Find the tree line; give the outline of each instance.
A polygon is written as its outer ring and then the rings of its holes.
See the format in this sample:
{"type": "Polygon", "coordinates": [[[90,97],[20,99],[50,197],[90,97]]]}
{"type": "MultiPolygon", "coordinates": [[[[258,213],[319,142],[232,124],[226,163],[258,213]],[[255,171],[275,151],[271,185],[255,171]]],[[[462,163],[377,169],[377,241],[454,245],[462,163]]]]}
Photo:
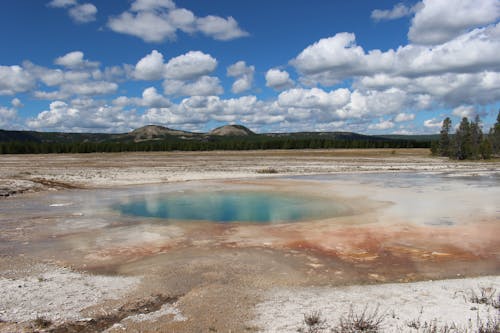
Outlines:
{"type": "Polygon", "coordinates": [[[439,141],[432,143],[431,150],[434,155],[443,156],[458,160],[465,160],[488,159],[495,155],[500,155],[500,109],[499,111],[496,122],[487,135],[482,133],[480,117],[476,115],[475,119],[471,121],[466,117],[462,118],[460,123],[454,134],[450,133],[452,126],[452,121],[448,116],[444,119],[440,133],[439,141]]]}
{"type": "Polygon", "coordinates": [[[77,143],[31,142],[6,142],[0,143],[0,154],[36,154],[59,153],[83,153],[106,152],[176,151],[198,151],[221,150],[255,150],[278,149],[318,149],[341,148],[430,148],[431,141],[400,140],[390,139],[383,140],[357,139],[314,138],[306,137],[301,138],[285,137],[262,137],[254,138],[250,137],[242,138],[231,137],[205,141],[199,140],[186,140],[176,139],[156,141],[134,142],[81,142],[77,143]]]}

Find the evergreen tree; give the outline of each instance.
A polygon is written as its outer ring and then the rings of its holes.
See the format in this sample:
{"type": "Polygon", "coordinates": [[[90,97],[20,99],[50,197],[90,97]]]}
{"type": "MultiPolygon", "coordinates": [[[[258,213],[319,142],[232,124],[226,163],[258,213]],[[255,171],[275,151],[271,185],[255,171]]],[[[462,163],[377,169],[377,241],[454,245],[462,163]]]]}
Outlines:
{"type": "Polygon", "coordinates": [[[500,109],[497,116],[497,120],[493,127],[491,128],[490,133],[490,139],[492,147],[493,152],[498,155],[499,153],[500,155],[500,109]]]}
{"type": "Polygon", "coordinates": [[[479,151],[481,158],[486,159],[490,159],[492,154],[492,146],[488,138],[485,138],[481,143],[479,149],[479,151]]]}
{"type": "Polygon", "coordinates": [[[480,147],[483,141],[483,135],[480,123],[480,119],[479,115],[475,115],[475,120],[470,123],[470,156],[467,157],[470,159],[476,159],[480,158],[480,147]]]}
{"type": "Polygon", "coordinates": [[[471,131],[470,124],[468,118],[464,117],[461,122],[455,134],[454,139],[454,150],[452,156],[454,158],[461,160],[467,159],[471,157],[472,148],[471,131]]]}
{"type": "Polygon", "coordinates": [[[449,132],[451,128],[452,123],[450,118],[446,117],[443,122],[442,128],[440,132],[440,137],[438,145],[438,154],[441,156],[450,156],[450,141],[449,132]]]}

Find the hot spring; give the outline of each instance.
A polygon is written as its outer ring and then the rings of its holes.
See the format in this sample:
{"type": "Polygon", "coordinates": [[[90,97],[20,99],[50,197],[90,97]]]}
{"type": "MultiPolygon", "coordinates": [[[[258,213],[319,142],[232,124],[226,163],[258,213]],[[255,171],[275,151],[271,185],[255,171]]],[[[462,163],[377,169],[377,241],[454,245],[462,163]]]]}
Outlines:
{"type": "Polygon", "coordinates": [[[281,223],[321,219],[344,215],[348,214],[349,210],[347,206],[325,197],[309,196],[275,192],[253,191],[216,191],[214,192],[179,192],[149,195],[132,198],[123,203],[117,204],[113,208],[124,215],[182,221],[209,221],[223,223],[241,222],[256,223],[281,223]]]}

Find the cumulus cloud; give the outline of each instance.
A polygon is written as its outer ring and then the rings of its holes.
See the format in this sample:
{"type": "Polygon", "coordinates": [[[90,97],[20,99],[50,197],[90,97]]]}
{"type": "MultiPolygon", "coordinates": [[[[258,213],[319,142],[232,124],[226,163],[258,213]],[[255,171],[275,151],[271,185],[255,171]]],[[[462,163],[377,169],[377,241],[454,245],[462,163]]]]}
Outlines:
{"type": "Polygon", "coordinates": [[[377,9],[373,10],[371,14],[371,18],[376,21],[385,20],[392,20],[413,15],[417,11],[418,11],[423,4],[419,3],[413,6],[408,6],[403,3],[397,3],[393,8],[389,10],[385,10],[377,9]]]}
{"type": "Polygon", "coordinates": [[[453,115],[458,117],[462,118],[466,117],[470,119],[471,118],[475,116],[476,112],[476,108],[474,106],[470,106],[462,105],[461,106],[454,108],[452,112],[453,115]]]}
{"type": "Polygon", "coordinates": [[[278,97],[278,101],[279,105],[284,107],[303,108],[333,109],[339,108],[347,104],[350,99],[350,91],[343,88],[328,92],[318,88],[307,89],[295,88],[282,92],[278,97]]]}
{"type": "Polygon", "coordinates": [[[112,103],[117,106],[124,107],[130,105],[134,105],[143,107],[156,108],[162,108],[171,106],[172,104],[169,99],[158,93],[157,89],[154,87],[149,87],[144,90],[142,94],[142,98],[122,96],[115,98],[112,103]]]}
{"type": "Polygon", "coordinates": [[[253,82],[255,70],[255,66],[247,66],[244,61],[239,61],[234,64],[230,65],[227,69],[227,76],[236,78],[236,79],[232,86],[232,93],[238,94],[251,89],[253,82]]]}
{"type": "Polygon", "coordinates": [[[69,83],[63,83],[61,86],[61,93],[69,95],[84,95],[88,96],[99,95],[103,95],[110,94],[116,92],[118,88],[117,84],[113,82],[99,81],[93,81],[89,82],[69,83]]]}
{"type": "Polygon", "coordinates": [[[68,53],[63,56],[59,57],[54,60],[54,63],[57,65],[63,66],[71,69],[80,68],[99,67],[99,62],[94,62],[84,59],[84,53],[80,51],[74,51],[68,53]]]}
{"type": "Polygon", "coordinates": [[[165,76],[167,79],[180,80],[190,80],[195,79],[201,76],[209,74],[214,71],[217,65],[217,60],[208,54],[198,51],[190,51],[185,54],[170,59],[165,66],[165,76]]]}
{"type": "Polygon", "coordinates": [[[192,81],[170,80],[165,80],[163,84],[164,93],[168,95],[181,96],[202,96],[219,95],[223,93],[224,91],[220,83],[220,80],[216,77],[206,76],[202,76],[197,79],[192,81]]]}
{"type": "Polygon", "coordinates": [[[153,12],[140,12],[136,13],[130,12],[124,12],[118,16],[110,18],[108,22],[108,27],[112,30],[119,33],[131,35],[142,39],[147,42],[161,42],[168,38],[172,40],[176,38],[176,28],[163,16],[158,16],[158,14],[153,12]]]}
{"type": "Polygon", "coordinates": [[[33,92],[33,96],[37,99],[46,100],[64,100],[71,96],[68,93],[62,92],[58,90],[54,91],[42,91],[38,90],[33,92]]]}
{"type": "Polygon", "coordinates": [[[76,5],[78,1],[74,0],[53,0],[46,4],[50,7],[59,8],[64,8],[76,5]]]}
{"type": "Polygon", "coordinates": [[[167,9],[171,9],[175,8],[175,3],[171,0],[137,0],[132,3],[131,8],[132,11],[151,11],[164,8],[167,9]]]}
{"type": "Polygon", "coordinates": [[[305,48],[291,63],[301,75],[300,81],[308,85],[322,84],[327,86],[335,84],[347,79],[354,79],[353,88],[361,90],[384,90],[395,88],[409,92],[412,96],[412,103],[420,109],[438,105],[455,107],[464,104],[485,104],[497,101],[500,97],[500,59],[497,55],[500,48],[500,23],[486,27],[473,29],[445,43],[429,47],[411,44],[383,52],[379,50],[366,51],[355,43],[355,34],[343,33],[321,40],[305,48]]]}
{"type": "Polygon", "coordinates": [[[11,125],[13,121],[17,118],[17,110],[13,108],[0,107],[0,127],[3,127],[11,125]]]}
{"type": "Polygon", "coordinates": [[[258,100],[256,96],[250,95],[237,98],[223,99],[217,96],[194,96],[183,99],[179,104],[174,104],[169,107],[161,108],[149,108],[141,118],[142,123],[152,123],[165,125],[167,126],[172,125],[176,127],[187,129],[197,128],[201,125],[211,120],[220,122],[244,124],[252,128],[263,125],[274,124],[285,121],[284,115],[275,102],[266,102],[258,100]]]}
{"type": "Polygon", "coordinates": [[[141,104],[142,106],[153,107],[167,107],[171,105],[172,103],[166,98],[157,92],[156,88],[154,87],[149,87],[144,90],[142,94],[142,99],[141,104]]]}
{"type": "Polygon", "coordinates": [[[141,59],[135,66],[134,77],[141,80],[158,80],[164,77],[164,59],[162,54],[156,50],[153,50],[152,52],[141,59]]]}
{"type": "Polygon", "coordinates": [[[293,80],[290,77],[288,72],[283,70],[275,69],[271,69],[266,72],[265,78],[266,80],[266,86],[277,90],[283,90],[292,87],[294,84],[293,80]]]}
{"type": "Polygon", "coordinates": [[[20,108],[23,107],[23,104],[19,98],[15,98],[11,100],[11,105],[16,108],[20,108]]]}
{"type": "Polygon", "coordinates": [[[454,0],[452,4],[447,0],[423,0],[422,4],[412,20],[408,36],[412,42],[420,44],[439,44],[450,40],[464,33],[469,29],[484,26],[497,21],[500,16],[500,2],[497,0],[478,0],[474,1],[466,0],[454,0]]]}
{"type": "Polygon", "coordinates": [[[437,129],[442,127],[442,120],[438,120],[435,118],[431,118],[433,119],[428,119],[423,122],[425,123],[423,123],[426,128],[433,129],[437,129]]]}
{"type": "Polygon", "coordinates": [[[85,4],[78,5],[71,8],[68,12],[70,16],[75,22],[80,23],[86,23],[91,22],[96,20],[97,9],[96,6],[90,3],[83,3],[85,4]]]}
{"type": "Polygon", "coordinates": [[[73,100],[69,103],[61,101],[55,101],[50,103],[49,110],[42,111],[35,117],[27,120],[26,124],[29,128],[38,129],[64,131],[122,131],[124,132],[130,130],[131,126],[138,124],[137,118],[133,112],[127,112],[119,108],[105,105],[102,101],[97,101],[90,98],[78,98],[73,100]]]}
{"type": "Polygon", "coordinates": [[[394,117],[394,121],[397,122],[403,122],[410,121],[415,119],[415,115],[410,113],[399,113],[394,117]]]}
{"type": "Polygon", "coordinates": [[[238,24],[233,17],[224,18],[210,15],[202,18],[198,18],[196,23],[199,30],[204,34],[217,40],[225,41],[247,36],[248,36],[248,33],[239,28],[238,24]]]}
{"type": "Polygon", "coordinates": [[[79,110],[69,107],[68,104],[62,101],[55,101],[50,104],[50,109],[42,112],[38,114],[36,118],[28,120],[27,123],[31,128],[47,128],[61,127],[65,122],[73,124],[76,121],[74,120],[79,118],[79,110]]]}
{"type": "Polygon", "coordinates": [[[13,95],[17,93],[25,92],[30,90],[34,87],[36,82],[34,78],[30,73],[26,71],[20,66],[15,65],[13,66],[0,66],[0,95],[13,95]]]}
{"type": "Polygon", "coordinates": [[[428,47],[411,44],[399,47],[396,51],[390,50],[383,52],[379,50],[372,50],[366,52],[356,44],[355,35],[351,33],[339,33],[332,37],[323,39],[304,49],[296,58],[291,61],[292,65],[310,81],[326,84],[332,84],[347,78],[374,75],[412,78],[425,76],[433,74],[475,72],[479,70],[500,70],[500,59],[497,55],[500,45],[500,23],[493,26],[475,29],[443,44],[428,47]]]}
{"type": "Polygon", "coordinates": [[[166,79],[163,85],[165,93],[169,95],[183,96],[192,95],[217,95],[223,92],[219,79],[207,75],[214,71],[217,65],[217,60],[210,55],[199,51],[190,51],[182,55],[172,58],[165,64],[163,56],[160,52],[155,50],[138,61],[133,72],[133,77],[140,80],[153,80],[166,79]]]}
{"type": "Polygon", "coordinates": [[[225,41],[246,36],[249,34],[241,29],[236,20],[232,17],[225,18],[211,15],[204,17],[197,17],[189,10],[182,8],[176,8],[175,3],[169,0],[136,0],[131,5],[130,9],[117,16],[108,18],[108,27],[115,32],[131,35],[142,39],[147,42],[161,42],[167,39],[174,40],[178,30],[188,33],[193,33],[200,32],[207,36],[215,39],[225,41]]]}
{"type": "Polygon", "coordinates": [[[370,124],[368,127],[368,129],[377,130],[386,130],[394,127],[395,125],[394,123],[388,120],[382,120],[379,122],[374,124],[370,124]]]}
{"type": "Polygon", "coordinates": [[[79,4],[77,0],[51,0],[47,5],[54,8],[68,8],[68,14],[74,22],[79,23],[86,23],[91,22],[96,20],[96,15],[98,11],[97,7],[91,3],[87,3],[79,4]]]}

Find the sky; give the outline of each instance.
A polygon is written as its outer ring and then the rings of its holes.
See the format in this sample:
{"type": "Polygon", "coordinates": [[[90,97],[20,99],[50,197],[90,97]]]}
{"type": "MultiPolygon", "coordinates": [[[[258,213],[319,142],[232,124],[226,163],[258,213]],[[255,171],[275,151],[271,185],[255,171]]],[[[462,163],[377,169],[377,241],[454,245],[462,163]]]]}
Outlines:
{"type": "Polygon", "coordinates": [[[438,133],[443,119],[448,116],[456,126],[462,117],[480,116],[485,133],[492,126],[500,109],[500,0],[376,0],[265,0],[242,1],[226,0],[3,0],[0,5],[0,129],[16,130],[87,132],[125,132],[149,124],[193,131],[207,131],[224,124],[242,124],[257,132],[348,131],[369,134],[417,134],[438,133]]]}

